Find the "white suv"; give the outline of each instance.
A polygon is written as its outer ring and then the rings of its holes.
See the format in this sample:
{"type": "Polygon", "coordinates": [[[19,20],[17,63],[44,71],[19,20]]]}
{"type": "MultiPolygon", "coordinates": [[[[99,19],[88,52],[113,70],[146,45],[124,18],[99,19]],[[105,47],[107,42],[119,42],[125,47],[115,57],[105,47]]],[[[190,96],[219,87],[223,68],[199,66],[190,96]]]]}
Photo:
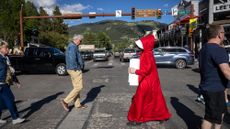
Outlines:
{"type": "Polygon", "coordinates": [[[124,62],[125,61],[130,59],[136,54],[136,50],[135,49],[127,48],[125,49],[124,50],[121,54],[120,57],[120,61],[124,62]]]}

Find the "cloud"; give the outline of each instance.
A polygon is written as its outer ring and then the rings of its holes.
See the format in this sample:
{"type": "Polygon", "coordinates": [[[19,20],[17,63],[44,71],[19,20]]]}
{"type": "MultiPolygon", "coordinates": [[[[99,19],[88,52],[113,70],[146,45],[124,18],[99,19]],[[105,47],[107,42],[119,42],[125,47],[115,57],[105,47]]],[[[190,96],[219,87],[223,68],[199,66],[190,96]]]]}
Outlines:
{"type": "Polygon", "coordinates": [[[104,9],[102,8],[97,8],[98,11],[104,11],[104,9]]]}
{"type": "Polygon", "coordinates": [[[92,8],[93,7],[89,5],[85,6],[79,3],[78,4],[66,5],[60,7],[60,9],[63,14],[68,13],[78,13],[83,11],[83,10],[92,8]]]}
{"type": "Polygon", "coordinates": [[[33,2],[36,7],[39,7],[50,8],[54,7],[57,3],[56,0],[26,0],[32,2],[33,2]]]}
{"type": "MultiPolygon", "coordinates": [[[[74,3],[76,4],[71,4],[59,5],[60,10],[62,14],[66,14],[77,13],[84,11],[83,10],[92,8],[93,7],[89,5],[85,5],[87,6],[80,4],[82,3],[74,3]]],[[[43,7],[45,11],[47,11],[48,14],[51,15],[53,14],[53,11],[55,7],[56,6],[58,5],[57,0],[26,0],[32,2],[33,2],[36,7],[39,8],[39,7],[43,7]]]]}

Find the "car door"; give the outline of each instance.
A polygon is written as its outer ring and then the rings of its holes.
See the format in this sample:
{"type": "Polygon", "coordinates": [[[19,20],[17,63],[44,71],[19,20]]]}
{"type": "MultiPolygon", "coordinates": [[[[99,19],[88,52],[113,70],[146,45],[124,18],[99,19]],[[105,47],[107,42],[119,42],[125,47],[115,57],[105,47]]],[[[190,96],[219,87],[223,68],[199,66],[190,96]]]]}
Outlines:
{"type": "Polygon", "coordinates": [[[43,72],[49,72],[53,71],[53,65],[52,67],[53,63],[52,54],[53,53],[51,48],[42,48],[38,49],[37,53],[36,62],[38,69],[43,72]]]}
{"type": "Polygon", "coordinates": [[[156,48],[153,50],[154,56],[156,63],[161,63],[162,62],[162,58],[163,54],[161,49],[160,48],[156,48]]]}
{"type": "Polygon", "coordinates": [[[173,58],[176,53],[176,50],[172,48],[163,48],[162,50],[163,56],[162,54],[160,61],[161,59],[161,63],[168,64],[174,63],[173,62],[173,58]]]}
{"type": "Polygon", "coordinates": [[[37,48],[27,48],[25,52],[25,55],[23,59],[23,67],[24,65],[23,71],[33,72],[33,70],[37,68],[36,65],[36,58],[35,60],[37,48]]]}

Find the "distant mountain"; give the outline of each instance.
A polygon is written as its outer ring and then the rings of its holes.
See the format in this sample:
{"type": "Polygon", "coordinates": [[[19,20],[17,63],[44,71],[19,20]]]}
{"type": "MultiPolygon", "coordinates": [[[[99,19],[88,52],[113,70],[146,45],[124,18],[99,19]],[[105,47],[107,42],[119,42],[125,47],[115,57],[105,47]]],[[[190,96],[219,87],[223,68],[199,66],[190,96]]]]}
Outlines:
{"type": "Polygon", "coordinates": [[[82,24],[70,27],[69,29],[69,33],[70,35],[77,34],[82,34],[87,31],[90,31],[95,33],[100,32],[104,32],[108,34],[112,40],[118,40],[124,38],[136,38],[139,36],[144,34],[146,32],[144,31],[150,30],[162,28],[167,26],[167,24],[161,23],[154,21],[148,20],[136,22],[129,22],[118,20],[104,20],[94,23],[90,23],[82,24]]]}

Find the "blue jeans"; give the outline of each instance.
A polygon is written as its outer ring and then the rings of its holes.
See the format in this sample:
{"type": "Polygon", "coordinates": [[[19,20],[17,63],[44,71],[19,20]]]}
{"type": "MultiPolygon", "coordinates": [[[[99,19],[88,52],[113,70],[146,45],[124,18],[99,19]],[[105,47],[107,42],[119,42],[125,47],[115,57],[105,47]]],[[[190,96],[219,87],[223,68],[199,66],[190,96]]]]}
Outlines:
{"type": "Polygon", "coordinates": [[[0,115],[2,114],[2,110],[5,106],[10,112],[11,116],[13,120],[18,118],[19,116],[16,105],[15,104],[15,98],[9,86],[7,85],[5,85],[1,88],[0,93],[0,115]]]}

